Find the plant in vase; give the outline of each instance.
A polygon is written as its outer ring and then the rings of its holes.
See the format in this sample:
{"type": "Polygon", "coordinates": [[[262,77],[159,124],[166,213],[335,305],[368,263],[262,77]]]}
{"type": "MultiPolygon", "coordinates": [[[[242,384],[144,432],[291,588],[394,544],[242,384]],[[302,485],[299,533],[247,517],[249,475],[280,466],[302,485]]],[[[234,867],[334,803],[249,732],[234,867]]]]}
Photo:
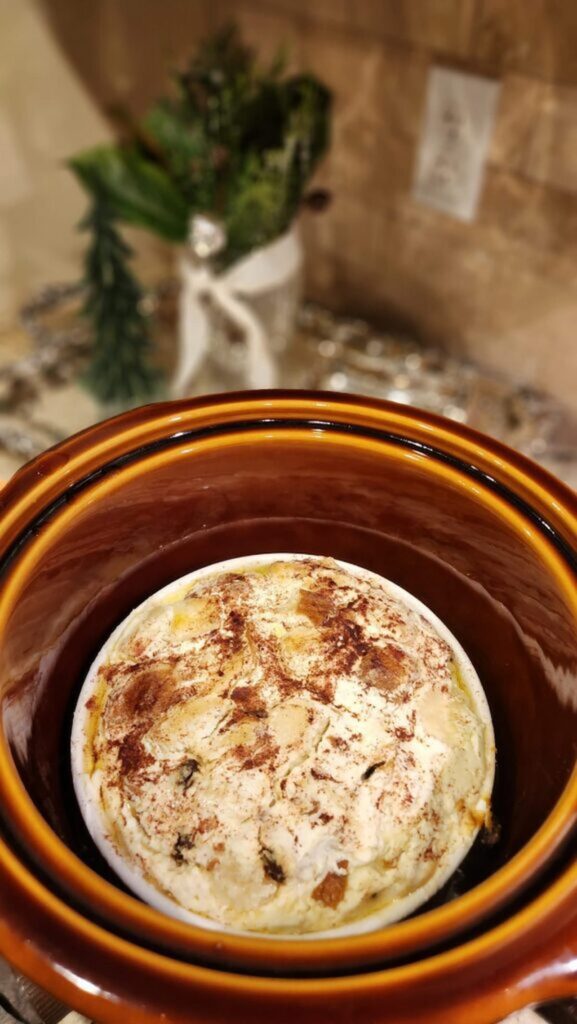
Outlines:
{"type": "Polygon", "coordinates": [[[181,280],[179,362],[172,391],[184,394],[206,350],[216,323],[228,322],[241,335],[247,379],[253,387],[274,384],[274,364],[265,327],[255,308],[260,295],[298,279],[302,252],[294,226],[301,204],[322,205],[323,195],[305,193],[312,173],[328,145],[331,101],[329,91],[311,75],[286,76],[282,57],[263,70],[232,27],[206,42],[185,70],[176,75],[174,94],[157,102],[140,122],[124,118],[124,137],[116,144],[96,147],[75,157],[70,164],[91,198],[91,207],[81,226],[90,234],[85,266],[86,303],[84,309],[94,332],[93,356],[86,381],[98,398],[105,403],[128,403],[152,396],[159,387],[148,320],[142,309],[142,291],[130,267],[131,252],[118,231],[121,224],[141,226],[179,247],[181,280]]]}

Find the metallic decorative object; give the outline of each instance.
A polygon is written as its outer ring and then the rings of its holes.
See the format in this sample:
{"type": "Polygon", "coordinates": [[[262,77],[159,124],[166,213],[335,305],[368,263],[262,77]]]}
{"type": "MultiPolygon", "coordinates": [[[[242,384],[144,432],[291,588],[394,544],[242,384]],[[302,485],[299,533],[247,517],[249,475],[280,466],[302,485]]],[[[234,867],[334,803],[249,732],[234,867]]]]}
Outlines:
{"type": "MultiPolygon", "coordinates": [[[[90,350],[90,333],[86,325],[78,315],[83,292],[82,287],[76,283],[48,286],[22,308],[20,316],[21,325],[32,339],[34,347],[28,355],[0,367],[0,415],[11,412],[30,413],[41,390],[50,387],[57,387],[76,378],[84,367],[90,350]]],[[[4,433],[0,427],[0,444],[6,444],[4,433]]],[[[27,453],[26,445],[22,445],[22,454],[27,453]]],[[[8,432],[8,446],[13,433],[8,432]]],[[[52,443],[59,438],[54,435],[52,443]]]]}
{"type": "Polygon", "coordinates": [[[308,379],[302,386],[363,394],[420,407],[474,427],[497,438],[534,457],[543,454],[563,417],[563,411],[552,398],[515,382],[489,373],[471,362],[460,360],[438,349],[423,346],[413,338],[402,334],[375,330],[363,321],[337,317],[318,307],[308,306],[301,311],[299,327],[315,356],[308,366],[308,379]]]}
{"type": "Polygon", "coordinates": [[[39,348],[41,347],[44,351],[79,344],[86,344],[89,339],[89,332],[84,322],[78,319],[73,322],[68,321],[59,329],[45,319],[53,313],[64,311],[70,302],[77,302],[83,295],[83,286],[75,282],[46,286],[21,309],[20,322],[39,348]]]}
{"type": "MultiPolygon", "coordinates": [[[[27,1024],[58,1024],[66,1019],[68,1024],[74,1024],[67,1015],[70,1013],[64,1005],[14,970],[4,961],[0,959],[0,1024],[15,1024],[19,1021],[23,1021],[27,1024]]],[[[75,1015],[78,1024],[85,1019],[75,1015]]]]}
{"type": "Polygon", "coordinates": [[[208,215],[198,214],[191,218],[188,240],[191,253],[201,262],[215,258],[226,246],[227,241],[225,228],[216,218],[208,215]]]}

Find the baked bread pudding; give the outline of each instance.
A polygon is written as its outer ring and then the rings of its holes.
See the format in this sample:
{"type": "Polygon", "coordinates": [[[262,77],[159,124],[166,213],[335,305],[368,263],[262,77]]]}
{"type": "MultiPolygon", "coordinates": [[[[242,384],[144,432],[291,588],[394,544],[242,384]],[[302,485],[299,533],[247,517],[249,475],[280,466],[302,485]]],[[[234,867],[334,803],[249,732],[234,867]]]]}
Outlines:
{"type": "Polygon", "coordinates": [[[322,557],[280,554],[238,559],[188,575],[148,598],[115,631],[98,656],[81,691],[73,723],[72,762],[76,794],[92,837],[120,877],[139,895],[167,913],[211,927],[271,935],[347,934],[378,927],[407,915],[439,889],[463,859],[489,815],[495,760],[493,729],[485,696],[470,662],[448,629],[422,604],[395,585],[366,570],[322,557]]]}

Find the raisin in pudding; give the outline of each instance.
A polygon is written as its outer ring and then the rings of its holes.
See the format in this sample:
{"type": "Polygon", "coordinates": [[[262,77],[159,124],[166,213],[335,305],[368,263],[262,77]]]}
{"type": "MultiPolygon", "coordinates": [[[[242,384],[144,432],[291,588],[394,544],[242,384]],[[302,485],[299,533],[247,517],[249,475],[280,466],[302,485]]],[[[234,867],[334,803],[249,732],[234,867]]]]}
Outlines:
{"type": "Polygon", "coordinates": [[[439,889],[462,860],[489,814],[495,760],[493,731],[484,692],[467,657],[447,628],[416,598],[371,572],[326,558],[280,554],[237,559],[190,574],[147,599],[117,628],[94,662],[81,692],[73,723],[72,764],[78,801],[94,840],[116,872],[138,895],[169,914],[214,928],[282,935],[349,934],[382,926],[411,912],[439,889]]]}

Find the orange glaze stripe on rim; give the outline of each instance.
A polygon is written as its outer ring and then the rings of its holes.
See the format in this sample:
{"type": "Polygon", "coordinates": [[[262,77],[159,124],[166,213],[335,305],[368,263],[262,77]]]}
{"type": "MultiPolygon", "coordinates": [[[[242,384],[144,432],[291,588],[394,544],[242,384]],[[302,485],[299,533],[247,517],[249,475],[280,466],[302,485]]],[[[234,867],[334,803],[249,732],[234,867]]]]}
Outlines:
{"type": "MultiPolygon", "coordinates": [[[[72,946],[55,951],[41,940],[34,943],[21,934],[18,938],[5,916],[5,891],[0,890],[0,953],[58,997],[108,1022],[118,1024],[120,1002],[125,1012],[130,1005],[129,1021],[147,1024],[159,1019],[159,1003],[165,1008],[172,986],[186,986],[202,1008],[215,1012],[197,1019],[269,1021],[276,1010],[297,1011],[303,1024],[316,1024],[319,1014],[335,1007],[334,1021],[357,1019],[378,1021],[382,1018],[364,1012],[377,1002],[387,1007],[406,992],[418,992],[433,1001],[424,1003],[424,1012],[402,1017],[403,1021],[436,1024],[465,1024],[473,1018],[477,1024],[485,1024],[532,1003],[574,995],[577,982],[577,869],[575,862],[542,896],[494,929],[462,945],[408,965],[345,977],[300,979],[246,976],[177,961],[136,946],[82,917],[42,886],[0,840],[0,873],[19,909],[32,905],[38,911],[38,925],[45,939],[45,919],[49,922],[49,941],[64,936],[72,946]],[[469,994],[466,1006],[454,1010],[448,1019],[442,989],[459,993],[461,979],[470,979],[469,970],[483,975],[483,985],[469,994]],[[157,1005],[148,1005],[138,996],[143,973],[158,988],[157,1005]],[[114,996],[105,984],[111,964],[121,973],[114,996]],[[471,1018],[471,1002],[478,1002],[477,1012],[471,1018]],[[342,1019],[335,1011],[343,1006],[342,1019]]],[[[160,1016],[168,1021],[190,1021],[189,1015],[173,1015],[170,1011],[160,1016]]],[[[397,1018],[386,1017],[382,1020],[398,1023],[397,1018]]]]}

